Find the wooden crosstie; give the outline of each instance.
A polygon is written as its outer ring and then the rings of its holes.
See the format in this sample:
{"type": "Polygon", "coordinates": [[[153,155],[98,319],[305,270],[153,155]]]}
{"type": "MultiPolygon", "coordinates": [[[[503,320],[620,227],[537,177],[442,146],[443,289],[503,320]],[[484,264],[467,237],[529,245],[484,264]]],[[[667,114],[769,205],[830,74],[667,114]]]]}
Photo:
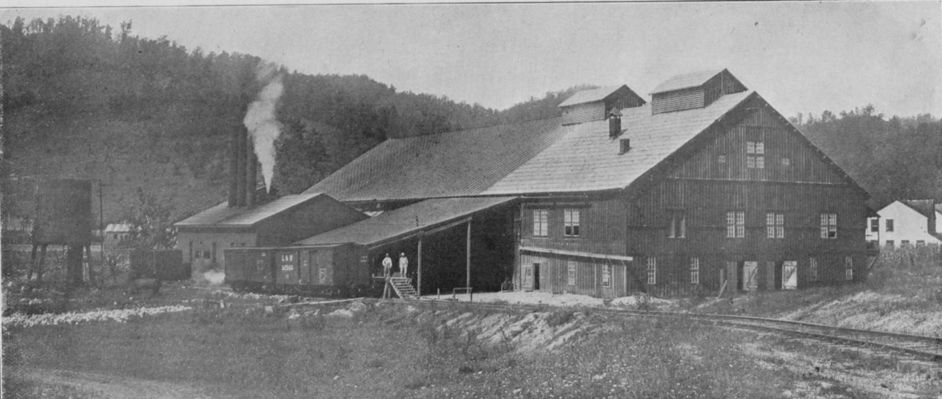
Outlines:
{"type": "Polygon", "coordinates": [[[402,277],[388,277],[388,285],[392,287],[393,290],[399,298],[406,299],[417,299],[417,293],[415,289],[412,285],[412,281],[410,278],[402,277]]]}

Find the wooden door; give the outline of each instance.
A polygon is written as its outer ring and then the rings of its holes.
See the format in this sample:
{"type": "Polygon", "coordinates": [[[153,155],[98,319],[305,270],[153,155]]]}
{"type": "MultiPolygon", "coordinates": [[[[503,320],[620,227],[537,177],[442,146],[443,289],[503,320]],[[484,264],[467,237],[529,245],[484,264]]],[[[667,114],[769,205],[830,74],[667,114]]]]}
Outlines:
{"type": "Polygon", "coordinates": [[[748,291],[757,291],[759,283],[758,271],[759,269],[757,261],[745,261],[743,264],[743,290],[748,291]]]}

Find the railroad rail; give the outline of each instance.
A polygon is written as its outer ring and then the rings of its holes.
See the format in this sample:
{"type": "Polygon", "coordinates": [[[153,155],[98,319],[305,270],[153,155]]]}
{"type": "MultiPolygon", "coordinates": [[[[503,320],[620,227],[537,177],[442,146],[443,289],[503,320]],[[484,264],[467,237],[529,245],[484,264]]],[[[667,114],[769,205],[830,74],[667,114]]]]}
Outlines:
{"type": "MultiPolygon", "coordinates": [[[[585,307],[587,311],[617,316],[681,318],[719,326],[743,328],[789,335],[861,347],[871,347],[910,355],[921,359],[942,363],[942,337],[937,337],[872,330],[856,329],[797,321],[737,315],[713,314],[703,314],[684,312],[662,311],[650,311],[585,307]]],[[[509,311],[518,310],[545,311],[555,308],[547,305],[511,304],[498,304],[482,302],[458,302],[442,300],[403,301],[408,304],[424,303],[447,303],[509,311]]]]}

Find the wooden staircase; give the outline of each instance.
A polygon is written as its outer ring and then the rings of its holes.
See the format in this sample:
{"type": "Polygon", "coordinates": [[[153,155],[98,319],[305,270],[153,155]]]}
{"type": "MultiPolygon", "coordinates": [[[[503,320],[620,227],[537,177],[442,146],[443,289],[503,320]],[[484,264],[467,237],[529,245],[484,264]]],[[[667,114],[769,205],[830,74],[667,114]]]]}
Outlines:
{"type": "Polygon", "coordinates": [[[390,277],[388,281],[390,285],[398,296],[403,299],[417,299],[417,293],[411,283],[413,281],[409,278],[403,277],[390,277]]]}

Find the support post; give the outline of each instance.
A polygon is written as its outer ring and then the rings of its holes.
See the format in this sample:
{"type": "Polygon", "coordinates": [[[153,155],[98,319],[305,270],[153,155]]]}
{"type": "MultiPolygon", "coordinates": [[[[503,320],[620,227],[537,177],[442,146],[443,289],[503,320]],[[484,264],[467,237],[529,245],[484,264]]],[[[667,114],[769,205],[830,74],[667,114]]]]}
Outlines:
{"type": "Polygon", "coordinates": [[[469,220],[467,225],[466,244],[466,287],[471,287],[471,233],[471,221],[469,220]]]}
{"type": "Polygon", "coordinates": [[[417,293],[419,298],[421,298],[422,292],[422,250],[423,236],[421,233],[418,238],[417,253],[417,293]]]}

